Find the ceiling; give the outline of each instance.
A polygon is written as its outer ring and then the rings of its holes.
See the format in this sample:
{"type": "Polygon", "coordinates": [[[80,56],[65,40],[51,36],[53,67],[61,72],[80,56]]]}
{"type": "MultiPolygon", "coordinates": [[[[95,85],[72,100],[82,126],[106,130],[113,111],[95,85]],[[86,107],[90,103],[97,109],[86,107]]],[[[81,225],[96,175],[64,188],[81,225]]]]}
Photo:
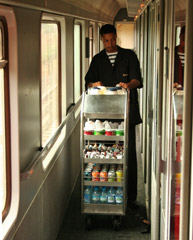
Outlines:
{"type": "Polygon", "coordinates": [[[129,17],[133,17],[137,15],[139,12],[137,11],[141,11],[141,10],[145,5],[148,1],[146,0],[126,0],[126,4],[128,15],[129,17]]]}
{"type": "Polygon", "coordinates": [[[175,8],[175,21],[180,23],[184,23],[185,22],[186,12],[186,0],[180,1],[181,0],[176,0],[174,4],[175,8]]]}
{"type": "Polygon", "coordinates": [[[88,14],[92,15],[93,19],[97,19],[101,18],[108,22],[113,22],[114,19],[116,15],[121,8],[127,8],[128,13],[128,17],[133,17],[138,13],[138,9],[140,9],[140,5],[146,1],[148,0],[97,0],[93,1],[89,0],[62,0],[62,2],[64,2],[69,5],[75,6],[82,10],[86,11],[88,14]]]}
{"type": "MultiPolygon", "coordinates": [[[[125,8],[127,9],[128,17],[134,17],[140,13],[140,12],[143,8],[150,0],[94,0],[96,1],[88,0],[57,0],[63,2],[65,5],[65,10],[75,14],[76,15],[82,16],[95,20],[97,20],[105,22],[113,23],[114,20],[117,14],[121,8],[125,8]],[[73,7],[76,6],[76,8],[73,7]]],[[[186,3],[185,5],[186,0],[175,0],[176,15],[181,13],[185,8],[186,3]]]]}

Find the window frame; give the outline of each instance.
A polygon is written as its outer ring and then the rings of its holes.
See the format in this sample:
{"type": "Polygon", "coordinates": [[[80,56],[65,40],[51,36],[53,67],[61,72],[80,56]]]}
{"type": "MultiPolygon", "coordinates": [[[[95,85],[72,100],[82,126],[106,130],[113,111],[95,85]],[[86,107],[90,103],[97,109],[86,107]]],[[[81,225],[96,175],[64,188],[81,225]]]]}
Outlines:
{"type": "MultiPolygon", "coordinates": [[[[82,94],[83,90],[82,91],[83,77],[82,78],[83,70],[83,60],[82,45],[82,41],[83,31],[81,22],[75,20],[74,23],[74,28],[75,26],[75,25],[80,26],[80,52],[79,50],[80,58],[80,81],[79,85],[80,83],[80,87],[79,98],[82,94]]],[[[74,73],[73,89],[73,101],[75,104],[78,100],[76,102],[75,97],[75,75],[74,73]]],[[[73,55],[73,68],[75,72],[75,59],[73,55]]],[[[75,30],[74,32],[74,44],[75,42],[75,30]]],[[[75,49],[73,44],[74,52],[74,56],[75,54],[75,49]]]]}
{"type": "Polygon", "coordinates": [[[5,122],[5,130],[6,128],[5,135],[5,149],[6,155],[5,159],[6,163],[5,162],[6,168],[6,198],[4,208],[2,212],[2,221],[4,221],[9,212],[11,201],[11,150],[11,140],[10,133],[11,135],[10,124],[10,109],[9,82],[9,68],[7,62],[8,64],[8,34],[6,21],[4,17],[0,17],[0,27],[2,31],[2,49],[3,53],[2,54],[2,58],[0,61],[0,68],[4,68],[4,106],[5,112],[4,111],[5,122]]]}
{"type": "Polygon", "coordinates": [[[15,16],[14,11],[11,7],[0,5],[0,14],[5,20],[7,26],[8,40],[7,42],[8,46],[8,56],[9,62],[8,67],[9,73],[7,77],[9,77],[9,103],[10,113],[15,117],[10,119],[10,143],[11,147],[10,156],[10,167],[11,195],[9,211],[7,213],[2,224],[2,228],[1,235],[3,239],[5,238],[14,224],[16,220],[18,213],[19,209],[20,189],[20,179],[19,156],[19,112],[18,105],[19,107],[18,94],[18,54],[17,31],[17,25],[15,16]]]}
{"type": "Polygon", "coordinates": [[[91,23],[89,26],[89,51],[90,53],[89,58],[89,62],[90,64],[92,60],[94,55],[94,25],[91,23]]]}

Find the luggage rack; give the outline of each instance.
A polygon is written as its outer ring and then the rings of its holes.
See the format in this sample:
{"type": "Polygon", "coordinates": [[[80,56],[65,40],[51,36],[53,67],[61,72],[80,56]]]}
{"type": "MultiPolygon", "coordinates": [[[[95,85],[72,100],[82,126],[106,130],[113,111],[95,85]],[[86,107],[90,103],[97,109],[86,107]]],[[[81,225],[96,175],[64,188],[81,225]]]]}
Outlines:
{"type": "Polygon", "coordinates": [[[113,218],[113,225],[115,230],[119,229],[121,222],[121,217],[126,214],[127,200],[127,173],[128,139],[128,133],[129,99],[129,90],[123,95],[90,95],[85,91],[82,96],[81,117],[81,127],[80,131],[81,143],[80,149],[81,169],[81,211],[85,216],[86,229],[92,229],[92,215],[111,215],[113,218]],[[84,202],[84,190],[86,186],[91,186],[91,189],[93,186],[102,187],[121,187],[123,191],[123,200],[122,204],[97,203],[88,203],[84,202]],[[86,120],[95,120],[99,119],[101,120],[110,119],[114,119],[124,121],[124,136],[117,136],[95,135],[84,135],[84,127],[86,120]],[[101,181],[93,181],[92,177],[90,180],[84,178],[84,170],[87,163],[100,164],[106,164],[110,165],[114,164],[121,165],[123,170],[123,178],[119,181],[101,181]],[[84,157],[84,151],[86,144],[95,143],[95,142],[104,144],[108,143],[121,143],[123,146],[123,154],[122,158],[88,158],[84,157]]]}

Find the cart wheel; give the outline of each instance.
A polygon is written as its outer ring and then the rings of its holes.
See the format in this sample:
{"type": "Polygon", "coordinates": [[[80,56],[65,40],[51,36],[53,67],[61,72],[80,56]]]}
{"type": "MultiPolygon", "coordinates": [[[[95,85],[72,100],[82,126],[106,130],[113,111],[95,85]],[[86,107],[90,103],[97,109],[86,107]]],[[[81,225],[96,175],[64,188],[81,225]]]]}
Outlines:
{"type": "Polygon", "coordinates": [[[85,220],[86,228],[87,230],[91,230],[92,226],[92,217],[90,216],[86,216],[85,220]]]}
{"type": "Polygon", "coordinates": [[[120,217],[114,217],[113,226],[115,231],[118,231],[120,229],[121,219],[120,217]]]}

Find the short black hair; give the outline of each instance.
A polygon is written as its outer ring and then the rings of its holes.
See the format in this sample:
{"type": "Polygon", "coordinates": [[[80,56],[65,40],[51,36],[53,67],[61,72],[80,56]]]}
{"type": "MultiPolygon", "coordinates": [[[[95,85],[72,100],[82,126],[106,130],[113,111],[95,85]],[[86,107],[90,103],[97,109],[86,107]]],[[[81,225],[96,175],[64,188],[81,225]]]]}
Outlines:
{"type": "Polygon", "coordinates": [[[116,34],[116,27],[115,29],[114,25],[108,24],[106,24],[102,26],[100,30],[100,35],[103,36],[103,34],[112,33],[116,34]]]}

